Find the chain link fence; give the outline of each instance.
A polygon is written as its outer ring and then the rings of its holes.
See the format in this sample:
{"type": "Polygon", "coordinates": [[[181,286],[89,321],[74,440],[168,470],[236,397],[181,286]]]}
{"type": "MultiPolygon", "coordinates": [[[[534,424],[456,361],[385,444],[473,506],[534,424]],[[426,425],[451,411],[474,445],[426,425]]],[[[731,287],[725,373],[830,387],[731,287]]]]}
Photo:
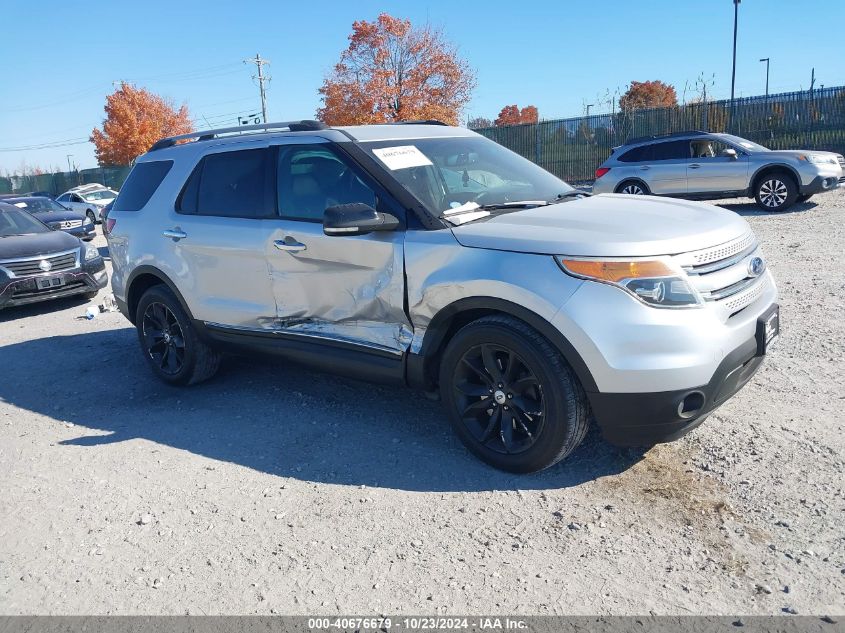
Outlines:
{"type": "Polygon", "coordinates": [[[529,159],[568,182],[577,183],[593,181],[595,169],[610,155],[612,148],[622,144],[629,138],[648,136],[691,130],[734,133],[772,149],[814,149],[845,153],[845,86],[814,90],[735,99],[733,117],[729,100],[687,104],[669,107],[616,112],[580,117],[542,121],[536,124],[484,128],[474,130],[529,159]]]}
{"type": "Polygon", "coordinates": [[[92,183],[98,183],[115,190],[119,190],[128,175],[131,166],[115,166],[113,167],[101,167],[69,172],[61,172],[33,175],[4,177],[0,179],[0,194],[10,193],[47,192],[54,196],[59,195],[71,188],[78,185],[92,183]]]}

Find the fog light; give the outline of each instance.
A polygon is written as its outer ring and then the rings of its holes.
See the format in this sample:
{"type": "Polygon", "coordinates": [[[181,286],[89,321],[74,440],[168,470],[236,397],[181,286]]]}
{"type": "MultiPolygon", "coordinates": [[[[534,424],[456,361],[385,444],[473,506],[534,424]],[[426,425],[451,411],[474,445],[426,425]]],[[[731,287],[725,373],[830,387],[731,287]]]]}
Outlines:
{"type": "Polygon", "coordinates": [[[682,418],[690,418],[697,414],[704,407],[705,401],[705,395],[699,391],[693,391],[685,396],[678,406],[678,415],[682,418]]]}

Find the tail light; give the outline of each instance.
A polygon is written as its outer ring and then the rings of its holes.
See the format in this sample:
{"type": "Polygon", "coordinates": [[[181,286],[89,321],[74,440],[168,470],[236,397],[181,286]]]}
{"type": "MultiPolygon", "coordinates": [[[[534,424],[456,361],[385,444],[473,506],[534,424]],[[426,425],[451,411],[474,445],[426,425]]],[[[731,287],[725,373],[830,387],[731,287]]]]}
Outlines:
{"type": "Polygon", "coordinates": [[[113,229],[116,223],[116,219],[107,218],[104,233],[109,234],[113,229]]]}
{"type": "Polygon", "coordinates": [[[611,170],[610,169],[610,168],[601,167],[597,169],[596,168],[595,175],[596,179],[598,179],[602,177],[611,170]]]}

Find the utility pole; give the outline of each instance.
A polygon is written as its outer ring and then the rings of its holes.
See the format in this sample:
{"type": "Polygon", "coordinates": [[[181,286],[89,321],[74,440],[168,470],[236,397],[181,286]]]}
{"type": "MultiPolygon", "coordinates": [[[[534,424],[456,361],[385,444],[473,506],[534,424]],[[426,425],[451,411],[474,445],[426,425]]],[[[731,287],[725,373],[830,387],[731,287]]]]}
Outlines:
{"type": "Polygon", "coordinates": [[[733,128],[735,88],[736,64],[737,29],[738,25],[738,7],[741,1],[742,0],[733,0],[734,6],[734,20],[733,43],[732,81],[731,82],[731,100],[730,105],[731,123],[730,121],[731,128],[733,128]]]}
{"type": "Polygon", "coordinates": [[[243,63],[254,63],[257,67],[257,76],[253,76],[253,79],[258,79],[261,101],[263,122],[267,124],[266,94],[265,85],[265,81],[269,82],[272,77],[263,75],[263,66],[270,64],[269,60],[260,58],[260,54],[256,54],[255,58],[245,59],[243,63]]]}
{"type": "Polygon", "coordinates": [[[67,157],[68,165],[68,172],[72,172],[73,171],[71,167],[71,157],[75,156],[72,154],[67,154],[66,157],[67,157]]]}
{"type": "Polygon", "coordinates": [[[768,100],[769,92],[769,70],[770,58],[762,58],[758,61],[762,62],[766,61],[766,74],[765,95],[768,100]]]}

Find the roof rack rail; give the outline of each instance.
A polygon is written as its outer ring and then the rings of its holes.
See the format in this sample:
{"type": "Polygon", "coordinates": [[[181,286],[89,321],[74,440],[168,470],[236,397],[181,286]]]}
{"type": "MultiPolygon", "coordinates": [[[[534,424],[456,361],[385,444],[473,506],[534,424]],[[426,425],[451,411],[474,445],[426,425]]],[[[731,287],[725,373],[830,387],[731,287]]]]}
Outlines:
{"type": "Polygon", "coordinates": [[[414,120],[398,121],[387,123],[393,125],[429,125],[448,126],[448,124],[438,120],[432,119],[427,119],[423,120],[414,120]]]}
{"type": "Polygon", "coordinates": [[[710,134],[710,132],[698,130],[690,130],[686,131],[682,131],[648,136],[630,138],[625,141],[625,145],[633,144],[653,140],[667,138],[686,136],[694,136],[710,134]]]}
{"type": "Polygon", "coordinates": [[[193,139],[200,141],[211,140],[225,134],[233,134],[248,131],[256,131],[285,130],[293,132],[322,130],[329,129],[324,123],[313,120],[298,120],[300,121],[277,122],[207,130],[164,138],[156,142],[148,151],[153,151],[173,146],[179,141],[193,139]]]}

